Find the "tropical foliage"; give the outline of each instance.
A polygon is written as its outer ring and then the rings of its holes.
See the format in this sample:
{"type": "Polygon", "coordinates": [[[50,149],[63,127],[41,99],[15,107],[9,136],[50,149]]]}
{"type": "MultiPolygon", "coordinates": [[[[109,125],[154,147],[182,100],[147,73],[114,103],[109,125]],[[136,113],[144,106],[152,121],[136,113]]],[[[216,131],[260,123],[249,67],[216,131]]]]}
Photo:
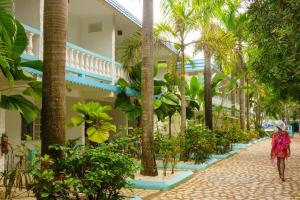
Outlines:
{"type": "Polygon", "coordinates": [[[6,84],[0,88],[0,107],[5,109],[18,111],[26,121],[28,124],[35,119],[39,111],[38,109],[30,99],[40,100],[41,96],[41,88],[42,90],[41,82],[36,81],[36,78],[24,71],[22,67],[41,68],[42,64],[40,61],[35,61],[23,62],[21,56],[27,46],[28,42],[25,30],[21,24],[13,17],[12,12],[13,5],[11,1],[7,0],[0,2],[0,67],[1,71],[0,78],[5,80],[6,84]],[[22,94],[15,94],[9,95],[10,91],[14,89],[22,94]],[[27,84],[21,83],[21,82],[26,80],[27,84]],[[25,96],[30,98],[23,97],[25,96]]]}
{"type": "Polygon", "coordinates": [[[299,13],[300,5],[298,0],[277,1],[265,0],[267,1],[257,0],[251,4],[247,13],[249,19],[248,24],[249,38],[250,46],[252,50],[249,64],[256,73],[256,78],[265,84],[273,88],[276,95],[281,99],[285,99],[292,98],[298,101],[300,98],[300,89],[299,84],[300,78],[299,73],[300,59],[299,55],[300,49],[300,38],[299,33],[300,29],[299,20],[299,13]]]}
{"type": "Polygon", "coordinates": [[[100,103],[96,102],[90,102],[83,104],[79,102],[79,103],[73,105],[73,111],[80,113],[80,115],[75,115],[77,116],[72,117],[71,121],[70,126],[78,126],[84,123],[85,123],[86,127],[86,134],[88,135],[88,139],[93,142],[98,143],[102,143],[108,139],[110,131],[112,132],[116,132],[116,126],[109,122],[113,119],[105,112],[112,110],[111,106],[102,106],[100,103]]]}

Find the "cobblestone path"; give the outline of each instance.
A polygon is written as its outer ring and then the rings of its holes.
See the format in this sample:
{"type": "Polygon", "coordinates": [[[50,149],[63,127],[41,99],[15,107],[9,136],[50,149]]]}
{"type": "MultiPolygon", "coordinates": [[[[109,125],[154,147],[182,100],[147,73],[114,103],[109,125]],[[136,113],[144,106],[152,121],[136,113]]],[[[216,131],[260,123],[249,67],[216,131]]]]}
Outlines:
{"type": "Polygon", "coordinates": [[[292,155],[286,163],[286,182],[282,182],[279,178],[276,169],[276,164],[272,165],[268,163],[270,148],[270,140],[266,140],[241,151],[232,157],[226,160],[220,162],[207,170],[197,172],[193,178],[181,185],[176,187],[169,191],[154,194],[142,199],[161,200],[175,200],[180,199],[189,200],[187,199],[196,200],[223,200],[227,199],[231,200],[248,199],[254,200],[258,199],[263,200],[281,200],[300,199],[300,136],[298,134],[292,139],[291,150],[292,155]]]}

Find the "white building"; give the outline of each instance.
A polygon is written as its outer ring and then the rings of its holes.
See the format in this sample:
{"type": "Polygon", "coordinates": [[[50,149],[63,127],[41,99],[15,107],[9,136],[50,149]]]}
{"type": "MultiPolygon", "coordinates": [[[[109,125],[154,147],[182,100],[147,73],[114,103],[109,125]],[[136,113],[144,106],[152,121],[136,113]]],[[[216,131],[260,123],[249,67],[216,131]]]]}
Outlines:
{"type": "MultiPolygon", "coordinates": [[[[124,40],[141,29],[142,23],[115,0],[69,0],[68,34],[66,72],[67,87],[66,90],[67,115],[67,123],[75,114],[72,110],[72,105],[78,102],[97,101],[104,105],[111,105],[113,106],[116,94],[119,90],[114,84],[120,77],[127,78],[125,71],[123,70],[118,49],[124,40]]],[[[14,0],[15,6],[15,16],[24,26],[28,35],[29,43],[25,53],[21,56],[23,60],[31,60],[42,59],[43,29],[43,0],[14,0]]],[[[26,125],[17,111],[0,110],[0,133],[8,133],[10,144],[19,144],[21,140],[22,135],[31,134],[34,140],[38,142],[40,138],[40,116],[31,125],[26,125]]],[[[171,55],[175,55],[176,51],[172,46],[165,44],[154,52],[155,61],[163,62],[168,60],[171,55]]],[[[67,139],[82,138],[82,144],[84,144],[84,127],[66,128],[66,133],[67,139]]],[[[119,126],[127,126],[128,121],[122,112],[114,109],[110,113],[113,119],[113,123],[119,126]]],[[[38,78],[42,78],[42,72],[32,69],[26,68],[24,69],[38,78]]],[[[200,69],[191,69],[187,66],[188,75],[192,75],[202,70],[200,69]]],[[[6,82],[3,77],[0,77],[0,89],[5,86],[6,82]]],[[[128,91],[129,94],[134,95],[133,91],[128,91]]]]}
{"type": "MultiPolygon", "coordinates": [[[[142,23],[115,0],[69,0],[68,34],[66,72],[67,87],[66,90],[67,115],[67,122],[70,122],[71,117],[76,114],[72,111],[72,105],[78,102],[97,101],[105,105],[113,105],[116,94],[119,89],[115,86],[115,82],[121,77],[126,79],[127,75],[123,69],[118,52],[118,48],[124,39],[125,39],[141,29],[142,23]]],[[[29,43],[25,53],[21,56],[23,60],[31,60],[42,59],[42,46],[43,42],[42,38],[43,16],[43,0],[14,0],[15,6],[15,16],[24,26],[28,35],[29,43]]],[[[7,133],[11,144],[19,144],[21,140],[21,136],[25,134],[32,134],[34,140],[40,140],[40,116],[31,125],[26,125],[23,121],[19,113],[15,111],[0,110],[0,133],[7,133]]],[[[166,61],[170,55],[175,53],[174,48],[170,46],[163,46],[154,51],[155,61],[166,61]]],[[[113,110],[109,113],[113,118],[113,123],[119,126],[127,126],[127,120],[121,111],[113,110]]],[[[66,135],[68,139],[81,137],[84,144],[84,127],[76,127],[70,129],[66,128],[66,135]]],[[[24,69],[41,79],[42,72],[32,69],[26,68],[24,69]]],[[[6,85],[6,81],[0,77],[0,89],[6,85]]]]}

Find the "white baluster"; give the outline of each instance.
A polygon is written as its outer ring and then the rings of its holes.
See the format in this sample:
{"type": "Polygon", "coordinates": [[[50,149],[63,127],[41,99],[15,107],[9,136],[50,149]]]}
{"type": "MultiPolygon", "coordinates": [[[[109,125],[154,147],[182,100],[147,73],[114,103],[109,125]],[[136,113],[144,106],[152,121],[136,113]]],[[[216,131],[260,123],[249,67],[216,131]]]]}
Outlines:
{"type": "Polygon", "coordinates": [[[109,62],[105,62],[105,72],[107,73],[105,73],[108,77],[109,75],[109,62]]]}
{"type": "Polygon", "coordinates": [[[112,70],[111,63],[110,62],[106,63],[108,64],[108,70],[107,68],[108,72],[108,74],[111,78],[112,77],[112,73],[111,68],[112,70]]]}
{"type": "Polygon", "coordinates": [[[94,62],[94,58],[95,57],[91,56],[90,63],[90,71],[94,71],[94,65],[95,67],[94,62]]]}
{"type": "Polygon", "coordinates": [[[81,67],[78,65],[80,64],[79,57],[80,51],[78,50],[76,50],[75,57],[75,67],[77,68],[81,67]]]}
{"type": "Polygon", "coordinates": [[[69,60],[71,68],[72,67],[74,67],[74,51],[76,50],[72,49],[70,51],[70,59],[69,60]]]}
{"type": "Polygon", "coordinates": [[[81,52],[80,61],[80,68],[83,69],[85,64],[85,53],[81,52]]]}
{"type": "Polygon", "coordinates": [[[87,54],[86,56],[86,60],[85,64],[84,69],[89,69],[89,61],[90,55],[87,54]]]}
{"type": "Polygon", "coordinates": [[[101,68],[100,66],[100,68],[102,76],[103,75],[105,75],[105,61],[101,60],[100,63],[101,68]]]}
{"type": "Polygon", "coordinates": [[[31,55],[33,55],[33,38],[34,34],[32,32],[28,32],[27,34],[28,38],[28,45],[26,49],[28,54],[31,55]]]}
{"type": "Polygon", "coordinates": [[[99,59],[97,58],[95,58],[95,64],[94,71],[97,73],[99,73],[99,59]]]}

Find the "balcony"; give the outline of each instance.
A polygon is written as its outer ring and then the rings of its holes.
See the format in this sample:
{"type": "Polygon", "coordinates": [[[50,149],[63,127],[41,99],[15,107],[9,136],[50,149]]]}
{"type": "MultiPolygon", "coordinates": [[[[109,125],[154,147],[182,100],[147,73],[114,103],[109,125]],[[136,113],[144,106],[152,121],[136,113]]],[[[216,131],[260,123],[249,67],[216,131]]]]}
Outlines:
{"type": "MultiPolygon", "coordinates": [[[[127,73],[123,70],[122,64],[114,61],[110,58],[106,57],[71,43],[67,41],[66,62],[66,80],[68,81],[77,83],[93,87],[97,87],[115,92],[118,92],[118,88],[113,84],[120,78],[128,79],[127,73]]],[[[42,50],[40,47],[40,31],[27,25],[23,25],[26,31],[28,39],[28,45],[22,57],[25,60],[32,60],[37,59],[42,57],[42,50]]],[[[43,74],[42,73],[32,69],[25,68],[26,71],[40,75],[43,74]]]]}

